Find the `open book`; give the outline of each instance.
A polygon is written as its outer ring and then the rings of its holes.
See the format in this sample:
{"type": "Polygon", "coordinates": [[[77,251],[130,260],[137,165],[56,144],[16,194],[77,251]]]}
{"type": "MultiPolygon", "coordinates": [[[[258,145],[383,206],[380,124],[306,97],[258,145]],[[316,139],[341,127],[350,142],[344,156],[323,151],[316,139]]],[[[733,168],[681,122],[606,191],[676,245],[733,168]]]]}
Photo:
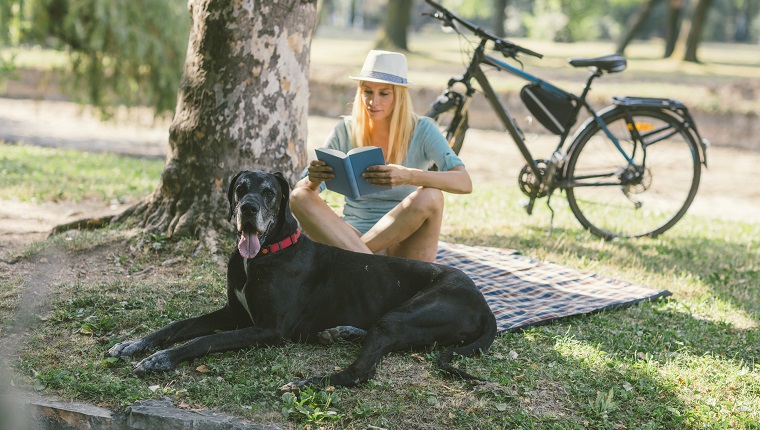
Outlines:
{"type": "Polygon", "coordinates": [[[368,166],[384,165],[385,161],[381,148],[372,146],[351,149],[348,153],[326,148],[316,148],[316,157],[334,169],[335,178],[326,182],[327,189],[354,198],[364,195],[386,190],[392,188],[388,186],[380,186],[369,183],[361,176],[368,166]]]}

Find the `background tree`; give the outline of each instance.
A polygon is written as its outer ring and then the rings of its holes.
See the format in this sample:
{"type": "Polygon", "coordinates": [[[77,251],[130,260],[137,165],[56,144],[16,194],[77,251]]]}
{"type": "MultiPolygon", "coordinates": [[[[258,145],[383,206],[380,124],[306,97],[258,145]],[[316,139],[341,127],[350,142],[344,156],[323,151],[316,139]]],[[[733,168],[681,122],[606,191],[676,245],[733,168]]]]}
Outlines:
{"type": "Polygon", "coordinates": [[[502,37],[506,36],[505,26],[506,16],[506,9],[510,0],[493,0],[493,6],[494,10],[492,27],[495,35],[502,37]]]}
{"type": "Polygon", "coordinates": [[[192,22],[188,49],[180,86],[175,117],[171,125],[167,161],[158,188],[148,199],[136,206],[131,214],[145,229],[170,235],[187,235],[207,239],[210,248],[214,249],[216,232],[229,230],[226,218],[228,207],[226,195],[229,176],[242,169],[281,170],[293,184],[306,162],[305,145],[307,133],[310,43],[316,20],[316,2],[312,0],[293,0],[282,2],[192,0],[189,5],[192,22]]]}
{"type": "Polygon", "coordinates": [[[626,29],[622,34],[622,36],[618,42],[616,49],[617,53],[622,54],[630,43],[641,31],[641,30],[648,21],[652,11],[662,0],[645,0],[637,13],[633,14],[627,22],[626,29]]]}
{"type": "Polygon", "coordinates": [[[228,231],[226,194],[228,178],[241,169],[281,170],[293,183],[306,162],[305,145],[307,133],[310,42],[316,20],[316,0],[282,0],[278,2],[255,0],[222,1],[208,0],[173,1],[133,0],[122,2],[107,0],[16,0],[15,19],[22,16],[29,24],[20,40],[54,40],[54,45],[71,51],[74,74],[89,79],[86,83],[88,101],[106,105],[111,99],[136,103],[143,101],[159,110],[168,110],[176,104],[176,111],[169,132],[169,145],[165,168],[155,193],[122,215],[148,231],[173,236],[193,236],[206,239],[212,249],[217,231],[228,231]],[[180,19],[189,30],[184,32],[186,55],[172,41],[180,19]],[[166,64],[183,64],[182,73],[177,70],[175,79],[166,64]],[[177,8],[180,3],[189,8],[191,20],[187,20],[187,9],[177,8]],[[166,102],[167,92],[172,92],[171,103],[166,102]]]}
{"type": "MultiPolygon", "coordinates": [[[[712,0],[696,0],[691,16],[685,23],[680,23],[682,0],[668,0],[668,6],[665,54],[665,58],[672,55],[679,39],[685,39],[685,46],[684,61],[697,62],[697,51],[705,25],[712,0]]],[[[633,19],[620,40],[617,49],[617,53],[623,53],[627,46],[641,30],[643,24],[649,20],[652,12],[661,0],[645,0],[637,17],[633,19]]]]}
{"type": "Polygon", "coordinates": [[[698,62],[697,54],[697,50],[702,37],[703,32],[712,1],[713,0],[697,0],[694,10],[685,44],[685,51],[683,59],[689,62],[698,62]]]}
{"type": "Polygon", "coordinates": [[[411,21],[412,0],[388,0],[383,27],[379,35],[376,47],[380,49],[408,51],[407,37],[409,25],[411,21]]]}
{"type": "Polygon", "coordinates": [[[106,112],[119,105],[146,105],[155,108],[158,113],[168,113],[173,111],[186,48],[189,25],[186,1],[178,0],[155,1],[151,0],[135,0],[114,2],[109,0],[3,0],[12,3],[9,27],[14,29],[11,42],[15,44],[36,44],[68,52],[70,57],[70,69],[66,75],[68,93],[79,101],[99,106],[106,112]]]}

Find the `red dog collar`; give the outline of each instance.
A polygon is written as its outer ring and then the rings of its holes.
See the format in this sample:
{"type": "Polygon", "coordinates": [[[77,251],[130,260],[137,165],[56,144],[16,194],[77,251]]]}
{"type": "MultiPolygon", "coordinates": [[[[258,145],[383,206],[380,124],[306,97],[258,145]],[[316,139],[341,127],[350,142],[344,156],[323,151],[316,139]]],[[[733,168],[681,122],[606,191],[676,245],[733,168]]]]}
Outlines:
{"type": "Polygon", "coordinates": [[[290,236],[279,242],[271,245],[261,250],[261,254],[267,254],[276,252],[286,248],[296,243],[301,234],[300,228],[297,228],[296,232],[290,236]]]}

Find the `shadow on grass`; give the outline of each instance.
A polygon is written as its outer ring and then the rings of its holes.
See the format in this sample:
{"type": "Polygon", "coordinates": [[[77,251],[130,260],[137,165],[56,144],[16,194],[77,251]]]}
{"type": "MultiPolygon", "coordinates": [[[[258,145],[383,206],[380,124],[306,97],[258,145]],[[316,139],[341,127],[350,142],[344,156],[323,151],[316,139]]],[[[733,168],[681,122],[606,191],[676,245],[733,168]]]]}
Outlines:
{"type": "Polygon", "coordinates": [[[643,305],[626,310],[570,318],[551,324],[500,336],[489,353],[484,356],[481,363],[472,362],[478,372],[481,366],[503,385],[510,386],[520,394],[512,406],[560,417],[578,415],[591,422],[593,428],[618,428],[612,424],[621,424],[631,428],[698,428],[706,426],[749,428],[753,422],[751,376],[745,376],[758,352],[758,334],[756,330],[736,330],[725,324],[706,321],[678,311],[662,309],[663,305],[643,305]],[[514,359],[504,358],[512,352],[514,359]],[[745,393],[734,398],[732,393],[745,393]],[[734,404],[727,412],[726,404],[734,404]]]}
{"type": "MultiPolygon", "coordinates": [[[[663,287],[677,293],[679,288],[688,289],[688,295],[697,295],[700,301],[724,301],[734,308],[743,310],[755,326],[760,322],[760,271],[758,264],[760,257],[750,244],[731,242],[722,239],[693,237],[668,233],[665,237],[653,239],[648,238],[610,241],[600,243],[599,239],[582,230],[576,229],[555,228],[550,238],[540,233],[498,234],[470,236],[466,235],[448,236],[446,240],[470,245],[499,247],[516,249],[526,256],[545,255],[548,251],[550,260],[559,254],[565,260],[590,261],[603,263],[615,267],[640,269],[646,273],[642,278],[650,278],[650,275],[672,277],[672,285],[663,287]]],[[[564,263],[570,267],[573,263],[564,263]]]]}

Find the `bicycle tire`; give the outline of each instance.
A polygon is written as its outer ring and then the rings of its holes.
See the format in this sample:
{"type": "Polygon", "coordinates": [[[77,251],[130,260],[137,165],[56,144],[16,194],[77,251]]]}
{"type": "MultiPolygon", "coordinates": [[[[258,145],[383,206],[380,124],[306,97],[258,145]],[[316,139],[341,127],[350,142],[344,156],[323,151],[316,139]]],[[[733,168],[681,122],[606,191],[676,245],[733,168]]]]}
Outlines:
{"type": "Polygon", "coordinates": [[[468,116],[468,112],[465,112],[458,126],[451,123],[456,117],[457,107],[454,107],[446,111],[438,113],[432,111],[425,115],[432,118],[438,125],[442,133],[445,137],[450,146],[458,156],[460,152],[464,142],[465,135],[469,127],[468,116]]]}
{"type": "Polygon", "coordinates": [[[566,195],[571,211],[584,228],[605,239],[620,237],[656,237],[671,228],[683,217],[697,193],[701,176],[701,161],[697,142],[678,118],[664,110],[642,108],[629,110],[635,126],[629,126],[626,120],[626,109],[611,106],[600,113],[600,117],[610,132],[617,138],[627,154],[631,156],[638,167],[646,157],[645,170],[637,176],[602,128],[591,118],[573,141],[563,173],[566,195]],[[633,152],[633,128],[641,134],[646,145],[645,151],[641,145],[633,152]],[[608,175],[608,179],[602,180],[602,175],[608,175]]]}

